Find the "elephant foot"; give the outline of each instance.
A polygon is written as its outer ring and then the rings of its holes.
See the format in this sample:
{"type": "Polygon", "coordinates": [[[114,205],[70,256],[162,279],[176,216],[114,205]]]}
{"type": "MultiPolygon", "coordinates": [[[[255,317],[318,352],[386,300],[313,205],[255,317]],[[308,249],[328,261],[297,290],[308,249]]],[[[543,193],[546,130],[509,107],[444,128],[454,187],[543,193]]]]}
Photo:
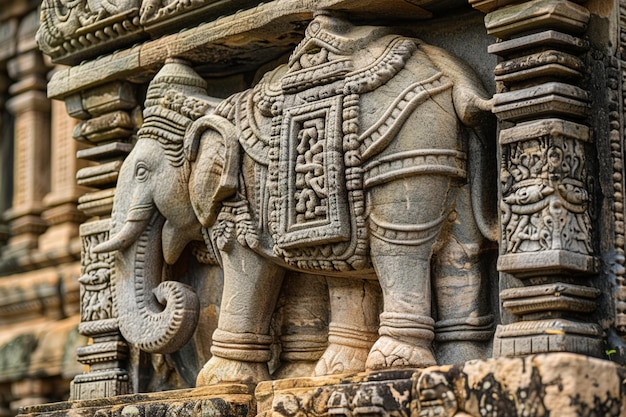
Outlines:
{"type": "Polygon", "coordinates": [[[365,370],[365,363],[370,349],[362,347],[357,347],[331,343],[317,363],[314,371],[313,376],[320,376],[344,373],[361,372],[365,370]]]}
{"type": "Polygon", "coordinates": [[[437,364],[432,350],[430,347],[421,346],[400,341],[387,336],[381,336],[376,342],[372,348],[367,358],[366,368],[372,370],[396,367],[414,367],[423,368],[435,365],[437,364]]]}
{"type": "Polygon", "coordinates": [[[482,341],[451,341],[449,342],[441,342],[437,343],[437,358],[439,363],[448,365],[464,363],[470,360],[479,359],[485,359],[491,356],[488,344],[482,341]]]}
{"type": "Polygon", "coordinates": [[[285,379],[289,378],[310,377],[313,373],[316,365],[316,361],[298,361],[288,362],[281,364],[279,368],[272,374],[272,379],[285,379]]]}
{"type": "Polygon", "coordinates": [[[234,383],[250,385],[255,385],[260,382],[270,379],[267,363],[261,362],[247,362],[229,359],[213,356],[203,367],[199,373],[196,382],[196,387],[203,386],[214,385],[224,383],[234,383]]]}

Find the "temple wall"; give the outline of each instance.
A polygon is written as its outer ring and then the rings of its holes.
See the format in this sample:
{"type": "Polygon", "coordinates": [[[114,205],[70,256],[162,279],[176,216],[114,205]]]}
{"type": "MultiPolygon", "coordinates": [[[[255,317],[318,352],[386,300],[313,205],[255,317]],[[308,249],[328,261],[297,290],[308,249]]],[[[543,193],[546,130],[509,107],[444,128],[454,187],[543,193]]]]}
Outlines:
{"type": "Polygon", "coordinates": [[[70,415],[143,416],[163,415],[312,416],[373,414],[475,416],[626,415],[626,256],[624,252],[624,51],[626,8],[620,1],[519,0],[251,1],[122,0],[98,2],[53,0],[12,4],[0,1],[0,414],[8,416],[70,415]]]}

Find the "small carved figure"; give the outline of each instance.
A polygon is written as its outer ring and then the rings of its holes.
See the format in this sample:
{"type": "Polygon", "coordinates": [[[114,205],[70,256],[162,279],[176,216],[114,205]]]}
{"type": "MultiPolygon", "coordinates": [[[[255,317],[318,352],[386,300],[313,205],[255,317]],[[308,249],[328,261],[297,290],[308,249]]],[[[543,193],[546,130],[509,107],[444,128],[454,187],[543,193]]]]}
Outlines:
{"type": "MultiPolygon", "coordinates": [[[[350,323],[331,323],[331,340],[317,373],[406,366],[423,367],[436,364],[432,343],[436,336],[444,360],[465,360],[479,355],[478,344],[492,336],[493,318],[486,304],[480,258],[488,234],[493,240],[494,230],[484,218],[479,186],[470,191],[472,175],[481,175],[479,162],[467,157],[469,130],[491,106],[469,66],[440,49],[375,26],[361,26],[321,13],[308,25],[305,38],[294,51],[288,64],[268,73],[255,88],[234,95],[215,106],[206,95],[203,80],[181,61],[170,60],[150,84],[139,140],[121,169],[115,200],[111,239],[93,249],[98,252],[119,251],[113,278],[120,330],[126,338],[148,352],[170,352],[180,348],[194,331],[198,303],[192,289],[177,281],[161,281],[162,259],[172,265],[190,241],[205,241],[207,253],[224,269],[224,285],[218,328],[213,335],[212,357],[198,376],[198,385],[232,381],[255,383],[270,378],[267,365],[273,340],[269,333],[270,321],[284,273],[291,270],[328,276],[331,291],[340,287],[332,282],[360,282],[361,278],[379,280],[384,302],[375,343],[350,323]],[[334,366],[349,357],[350,365],[334,366]]],[[[341,297],[331,297],[331,310],[340,308],[341,297]]]]}

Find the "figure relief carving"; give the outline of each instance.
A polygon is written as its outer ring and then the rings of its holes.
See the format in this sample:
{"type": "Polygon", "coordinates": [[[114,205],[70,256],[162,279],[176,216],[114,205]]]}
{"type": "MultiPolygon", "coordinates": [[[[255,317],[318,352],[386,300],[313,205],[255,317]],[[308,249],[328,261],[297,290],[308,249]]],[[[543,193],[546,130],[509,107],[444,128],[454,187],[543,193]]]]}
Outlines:
{"type": "Polygon", "coordinates": [[[41,7],[40,24],[36,37],[40,50],[54,58],[58,58],[84,49],[96,47],[114,39],[123,37],[140,31],[138,11],[139,13],[140,0],[44,0],[41,7]]]}
{"type": "Polygon", "coordinates": [[[517,143],[504,147],[506,165],[502,169],[502,225],[507,244],[506,253],[528,252],[562,249],[581,254],[592,254],[590,229],[591,224],[587,208],[589,197],[585,183],[586,179],[584,156],[581,142],[573,139],[566,139],[557,145],[547,138],[538,138],[531,140],[517,143]]]}
{"type": "Polygon", "coordinates": [[[156,23],[165,20],[170,17],[207,4],[216,3],[214,0],[143,0],[141,5],[140,14],[140,21],[142,25],[147,25],[156,23]]]}
{"type": "Polygon", "coordinates": [[[111,238],[93,249],[97,254],[116,251],[115,298],[122,334],[130,341],[151,352],[168,352],[181,347],[193,332],[198,312],[194,289],[170,278],[164,264],[174,264],[190,242],[206,244],[204,259],[219,263],[225,275],[218,327],[212,337],[212,357],[198,375],[198,386],[232,381],[255,383],[270,378],[267,362],[271,356],[270,321],[286,271],[327,276],[331,320],[329,343],[315,372],[321,374],[407,366],[422,367],[437,363],[432,343],[436,339],[441,362],[460,361],[484,355],[484,342],[491,337],[493,326],[480,257],[497,231],[482,204],[484,189],[472,182],[481,168],[481,152],[468,153],[468,149],[486,139],[479,129],[482,115],[492,107],[472,69],[446,51],[377,26],[358,26],[323,12],[315,17],[287,64],[267,73],[256,86],[215,104],[206,94],[204,81],[183,61],[170,58],[149,86],[138,142],[121,169],[115,200],[111,238]],[[349,300],[361,302],[360,314],[344,314],[349,300]],[[377,308],[382,294],[381,315],[377,308]]]}
{"type": "Polygon", "coordinates": [[[111,274],[114,264],[114,255],[109,253],[96,253],[91,249],[109,239],[109,234],[105,231],[85,234],[81,237],[83,252],[81,257],[82,261],[82,275],[79,279],[81,292],[81,322],[80,326],[82,334],[91,335],[96,334],[105,327],[110,327],[112,331],[117,329],[116,316],[113,304],[113,298],[111,286],[111,274]]]}

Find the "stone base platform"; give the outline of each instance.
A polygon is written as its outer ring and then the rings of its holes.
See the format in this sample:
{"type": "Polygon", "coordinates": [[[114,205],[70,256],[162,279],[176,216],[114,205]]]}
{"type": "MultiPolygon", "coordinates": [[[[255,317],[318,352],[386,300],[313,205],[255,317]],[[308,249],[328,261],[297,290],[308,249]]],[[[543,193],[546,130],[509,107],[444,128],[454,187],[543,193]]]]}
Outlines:
{"type": "Polygon", "coordinates": [[[567,417],[580,416],[626,416],[626,369],[612,362],[568,353],[534,355],[523,358],[504,358],[468,362],[460,365],[431,367],[423,370],[407,369],[325,377],[288,379],[264,382],[258,385],[253,395],[245,385],[226,385],[168,392],[129,395],[103,399],[60,403],[22,408],[20,416],[71,417],[83,416],[112,417],[251,417],[255,415],[266,417],[415,417],[438,416],[446,417],[489,416],[567,417]]]}
{"type": "Polygon", "coordinates": [[[256,402],[254,396],[246,385],[231,384],[218,386],[204,387],[191,389],[124,395],[106,398],[63,402],[21,408],[19,416],[60,417],[192,417],[216,417],[221,416],[252,417],[256,415],[256,402]]]}

